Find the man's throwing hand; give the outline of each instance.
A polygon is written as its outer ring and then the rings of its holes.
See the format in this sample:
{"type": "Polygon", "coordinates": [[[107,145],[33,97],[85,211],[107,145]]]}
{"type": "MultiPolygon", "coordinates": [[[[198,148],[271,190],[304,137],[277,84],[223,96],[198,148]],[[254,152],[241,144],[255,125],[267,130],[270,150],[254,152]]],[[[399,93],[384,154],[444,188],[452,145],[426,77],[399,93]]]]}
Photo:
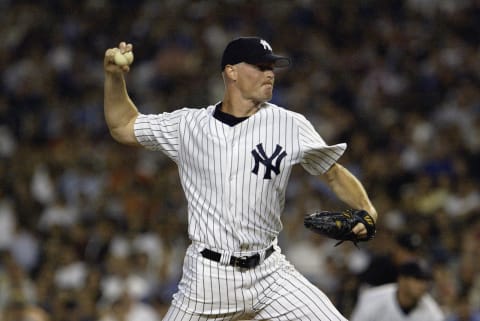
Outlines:
{"type": "Polygon", "coordinates": [[[104,67],[105,71],[112,73],[124,72],[128,72],[130,70],[130,66],[133,61],[133,50],[132,52],[133,47],[131,43],[120,42],[119,47],[111,48],[107,49],[105,53],[104,62],[104,67]]]}

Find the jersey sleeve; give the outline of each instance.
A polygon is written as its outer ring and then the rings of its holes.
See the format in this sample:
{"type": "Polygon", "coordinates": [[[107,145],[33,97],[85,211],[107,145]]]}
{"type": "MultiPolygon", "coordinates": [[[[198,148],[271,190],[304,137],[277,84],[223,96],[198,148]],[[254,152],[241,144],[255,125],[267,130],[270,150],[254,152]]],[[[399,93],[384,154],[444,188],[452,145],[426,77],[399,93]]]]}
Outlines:
{"type": "Polygon", "coordinates": [[[140,114],[135,121],[134,128],[135,135],[139,143],[144,147],[150,150],[161,151],[174,161],[177,161],[179,152],[179,140],[180,142],[179,132],[180,124],[183,114],[182,110],[178,110],[170,113],[153,114],[149,115],[140,114]]]}
{"type": "Polygon", "coordinates": [[[347,143],[342,143],[334,145],[327,145],[322,137],[318,133],[313,126],[304,116],[297,114],[297,121],[299,128],[299,139],[302,151],[302,155],[301,164],[306,171],[313,175],[319,175],[325,173],[343,154],[347,147],[347,143]]]}

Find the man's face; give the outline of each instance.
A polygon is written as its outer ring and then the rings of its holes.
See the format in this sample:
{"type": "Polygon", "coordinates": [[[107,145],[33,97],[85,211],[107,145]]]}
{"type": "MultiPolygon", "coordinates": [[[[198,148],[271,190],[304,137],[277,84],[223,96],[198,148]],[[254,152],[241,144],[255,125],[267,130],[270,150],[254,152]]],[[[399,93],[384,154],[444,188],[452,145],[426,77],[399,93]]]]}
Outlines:
{"type": "Polygon", "coordinates": [[[263,63],[254,65],[246,63],[240,63],[236,65],[238,72],[237,85],[242,94],[245,99],[248,99],[258,103],[268,101],[272,98],[273,93],[274,81],[275,76],[273,70],[273,63],[263,63]]]}
{"type": "Polygon", "coordinates": [[[427,291],[429,287],[430,283],[428,280],[425,280],[412,277],[404,277],[403,280],[404,283],[402,287],[407,295],[413,299],[414,301],[418,301],[427,291]]]}

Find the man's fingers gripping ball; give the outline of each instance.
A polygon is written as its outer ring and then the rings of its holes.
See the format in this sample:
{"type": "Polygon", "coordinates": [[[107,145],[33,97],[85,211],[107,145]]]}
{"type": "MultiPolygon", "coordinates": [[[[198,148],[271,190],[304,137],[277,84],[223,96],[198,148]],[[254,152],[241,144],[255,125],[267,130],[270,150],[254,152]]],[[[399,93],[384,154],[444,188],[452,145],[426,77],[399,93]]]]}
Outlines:
{"type": "Polygon", "coordinates": [[[120,66],[124,66],[129,65],[133,62],[134,58],[133,52],[129,51],[123,53],[120,51],[116,51],[113,58],[116,65],[120,66]]]}
{"type": "MultiPolygon", "coordinates": [[[[375,220],[364,210],[348,209],[341,212],[321,211],[308,215],[304,218],[304,226],[316,233],[341,241],[339,244],[344,241],[351,241],[355,244],[361,241],[368,241],[374,238],[376,231],[375,220]],[[357,234],[352,230],[361,222],[365,227],[366,233],[357,234]]],[[[360,230],[357,226],[356,231],[360,230]]]]}
{"type": "Polygon", "coordinates": [[[106,71],[114,73],[121,72],[128,72],[132,63],[134,59],[133,50],[132,52],[133,47],[132,44],[128,44],[122,41],[117,47],[111,48],[106,51],[105,56],[104,66],[106,71]]]}

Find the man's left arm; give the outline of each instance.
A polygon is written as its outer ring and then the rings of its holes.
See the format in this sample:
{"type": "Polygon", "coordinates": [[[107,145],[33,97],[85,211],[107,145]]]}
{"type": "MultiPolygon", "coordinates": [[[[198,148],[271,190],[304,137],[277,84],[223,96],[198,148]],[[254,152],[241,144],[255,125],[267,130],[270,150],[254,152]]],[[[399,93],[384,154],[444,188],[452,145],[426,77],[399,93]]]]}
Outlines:
{"type": "MultiPolygon", "coordinates": [[[[362,209],[368,212],[376,222],[378,216],[377,212],[371,202],[365,189],[361,183],[351,172],[341,165],[336,163],[327,171],[321,177],[328,185],[331,190],[336,194],[339,199],[355,209],[362,209]]],[[[354,227],[353,232],[358,235],[362,235],[366,234],[366,230],[363,224],[358,224],[354,227]]]]}

